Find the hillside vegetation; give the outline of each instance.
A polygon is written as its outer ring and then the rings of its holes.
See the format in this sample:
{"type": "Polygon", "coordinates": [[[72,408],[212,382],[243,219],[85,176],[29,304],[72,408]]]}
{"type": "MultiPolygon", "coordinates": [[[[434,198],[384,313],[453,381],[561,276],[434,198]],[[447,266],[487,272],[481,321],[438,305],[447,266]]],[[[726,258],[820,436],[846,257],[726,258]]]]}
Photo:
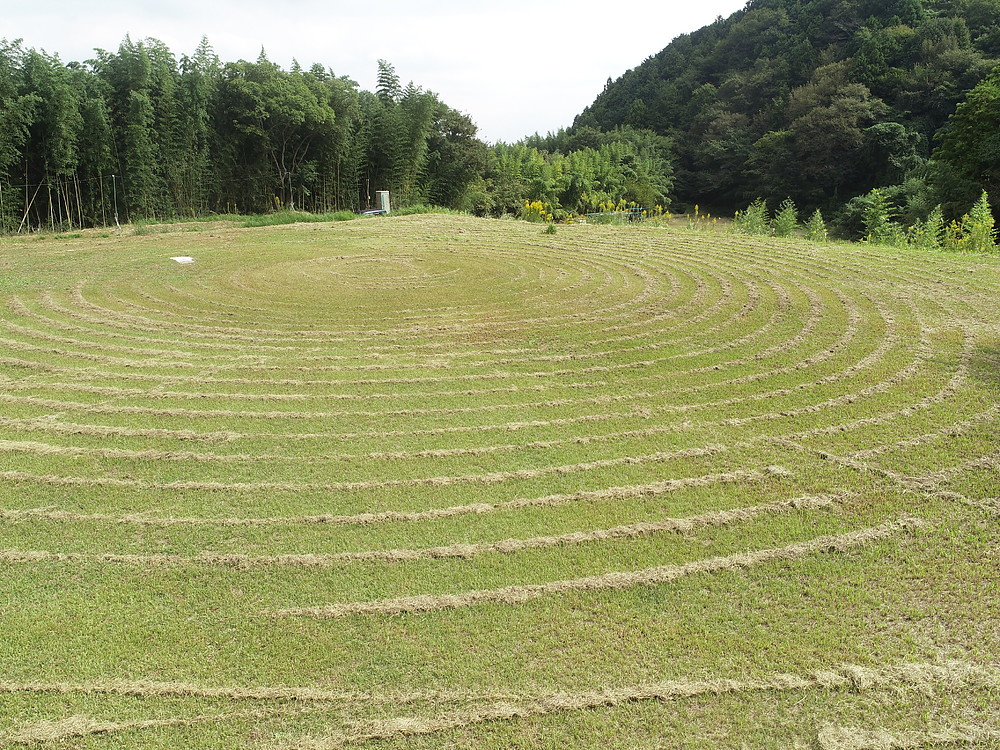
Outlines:
{"type": "Polygon", "coordinates": [[[474,113],[460,113],[417,84],[403,85],[391,63],[380,61],[375,92],[319,64],[283,70],[262,52],[256,61],[222,62],[205,39],[191,55],[177,56],[157,39],[125,40],[115,52],[96,50],[93,59],[68,63],[16,41],[0,41],[0,231],[61,230],[145,219],[294,210],[322,213],[369,208],[376,191],[389,190],[395,207],[431,204],[487,216],[533,214],[559,222],[575,214],[604,213],[622,205],[659,213],[672,207],[686,213],[695,205],[730,214],[759,198],[775,206],[789,198],[807,215],[819,208],[843,238],[861,237],[861,218],[879,188],[905,229],[927,219],[939,204],[944,220],[960,219],[985,191],[1000,209],[1000,0],[751,0],[742,11],[679,38],[608,86],[567,130],[489,146],[478,139],[474,113]]]}
{"type": "Polygon", "coordinates": [[[606,131],[623,125],[650,129],[674,140],[678,160],[676,195],[681,201],[735,210],[760,196],[776,203],[790,196],[803,208],[831,211],[876,187],[893,186],[897,204],[913,218],[924,218],[936,203],[944,203],[947,214],[962,215],[985,188],[998,201],[996,124],[998,105],[995,93],[967,129],[982,140],[950,134],[949,119],[966,96],[990,74],[1000,57],[1000,3],[994,0],[751,0],[744,10],[678,39],[609,85],[577,119],[570,131],[549,139],[550,148],[568,144],[594,130],[606,131]]]}
{"type": "Polygon", "coordinates": [[[873,748],[1000,743],[1000,558],[1000,327],[1000,259],[657,228],[569,225],[550,235],[525,222],[423,215],[255,228],[200,224],[135,235],[3,239],[0,258],[0,746],[15,748],[558,748],[873,748]]]}

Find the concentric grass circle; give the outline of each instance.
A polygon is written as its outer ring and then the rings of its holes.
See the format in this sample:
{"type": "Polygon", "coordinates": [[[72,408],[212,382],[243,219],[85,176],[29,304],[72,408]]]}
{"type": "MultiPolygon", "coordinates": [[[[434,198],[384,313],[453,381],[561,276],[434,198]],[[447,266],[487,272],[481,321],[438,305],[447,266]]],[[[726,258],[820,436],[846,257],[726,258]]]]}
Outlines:
{"type": "MultiPolygon", "coordinates": [[[[5,248],[0,325],[0,552],[12,592],[2,628],[13,635],[0,689],[0,714],[19,711],[18,695],[34,699],[14,738],[118,735],[124,745],[190,740],[221,747],[253,741],[271,747],[403,742],[408,746],[600,746],[615,736],[631,747],[684,736],[711,747],[713,732],[816,743],[852,722],[915,735],[937,690],[957,691],[975,701],[996,687],[996,630],[983,639],[970,621],[997,622],[995,608],[970,596],[996,542],[998,443],[998,265],[993,259],[916,255],[655,228],[567,226],[550,236],[522,223],[426,216],[340,224],[22,243],[5,248]],[[859,668],[894,707],[885,714],[851,691],[859,668]],[[930,616],[944,582],[954,587],[953,611],[930,616]],[[61,702],[68,694],[85,719],[70,721],[61,702]],[[676,703],[700,695],[701,717],[676,703]],[[786,692],[795,722],[781,720],[786,692]]],[[[974,710],[962,726],[987,738],[996,726],[974,710]]]]}

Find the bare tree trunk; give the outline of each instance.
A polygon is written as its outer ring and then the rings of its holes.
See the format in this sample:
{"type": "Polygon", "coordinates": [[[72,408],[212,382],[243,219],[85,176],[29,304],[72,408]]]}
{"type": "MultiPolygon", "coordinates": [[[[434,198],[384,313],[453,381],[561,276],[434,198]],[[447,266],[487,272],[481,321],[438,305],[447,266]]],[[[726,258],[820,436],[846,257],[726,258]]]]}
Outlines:
{"type": "Polygon", "coordinates": [[[102,219],[102,226],[107,226],[107,219],[104,188],[103,176],[100,176],[99,180],[100,188],[101,205],[102,219]]]}
{"type": "MultiPolygon", "coordinates": [[[[23,216],[18,231],[19,233],[27,220],[30,210],[33,205],[39,191],[42,186],[40,183],[36,188],[36,190],[29,202],[27,202],[23,216]]],[[[25,194],[27,197],[27,192],[25,194]]]]}

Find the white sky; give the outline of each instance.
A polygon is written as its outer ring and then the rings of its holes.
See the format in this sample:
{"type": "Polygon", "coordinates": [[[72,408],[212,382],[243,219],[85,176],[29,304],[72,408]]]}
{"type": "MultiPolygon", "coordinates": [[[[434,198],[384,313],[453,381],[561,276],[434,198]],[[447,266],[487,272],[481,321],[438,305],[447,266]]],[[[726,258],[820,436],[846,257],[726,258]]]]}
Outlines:
{"type": "Polygon", "coordinates": [[[24,40],[25,46],[57,54],[63,62],[89,59],[96,47],[114,52],[127,34],[134,40],[153,37],[165,43],[176,56],[191,54],[205,35],[223,62],[256,59],[262,46],[271,60],[287,69],[294,58],[306,69],[314,63],[356,80],[363,89],[374,90],[378,58],[392,63],[404,85],[410,81],[437,94],[448,105],[473,117],[484,140],[512,142],[535,132],[544,133],[571,125],[573,118],[595,99],[610,76],[613,80],[665,47],[672,39],[741,9],[746,0],[710,0],[629,4],[590,0],[538,2],[518,0],[487,5],[443,0],[434,3],[397,0],[322,0],[4,0],[0,0],[0,38],[24,40]]]}

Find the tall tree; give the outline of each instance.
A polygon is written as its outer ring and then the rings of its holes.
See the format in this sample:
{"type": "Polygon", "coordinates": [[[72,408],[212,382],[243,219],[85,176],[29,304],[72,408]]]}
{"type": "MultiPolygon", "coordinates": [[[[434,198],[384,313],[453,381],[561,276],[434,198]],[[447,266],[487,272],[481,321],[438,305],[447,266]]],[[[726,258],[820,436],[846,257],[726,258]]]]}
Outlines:
{"type": "Polygon", "coordinates": [[[22,199],[26,201],[28,188],[26,176],[17,169],[23,163],[23,151],[29,135],[29,128],[35,117],[35,110],[41,103],[40,95],[24,85],[22,74],[25,54],[19,39],[11,43],[0,39],[0,230],[18,228],[22,219],[22,199]]]}
{"type": "Polygon", "coordinates": [[[955,204],[953,214],[961,210],[960,205],[968,206],[980,191],[986,190],[996,207],[1000,207],[1000,65],[989,76],[971,91],[949,119],[947,126],[940,134],[934,156],[943,167],[938,174],[938,184],[955,204]]]}
{"type": "MultiPolygon", "coordinates": [[[[327,135],[332,128],[335,116],[327,101],[322,101],[306,82],[301,74],[286,73],[262,54],[256,63],[243,62],[226,64],[220,83],[225,115],[232,122],[235,136],[242,142],[237,154],[263,183],[262,187],[278,205],[295,209],[296,188],[302,186],[300,170],[307,161],[313,144],[327,135]]],[[[260,206],[261,195],[257,195],[256,205],[260,206]]]]}

